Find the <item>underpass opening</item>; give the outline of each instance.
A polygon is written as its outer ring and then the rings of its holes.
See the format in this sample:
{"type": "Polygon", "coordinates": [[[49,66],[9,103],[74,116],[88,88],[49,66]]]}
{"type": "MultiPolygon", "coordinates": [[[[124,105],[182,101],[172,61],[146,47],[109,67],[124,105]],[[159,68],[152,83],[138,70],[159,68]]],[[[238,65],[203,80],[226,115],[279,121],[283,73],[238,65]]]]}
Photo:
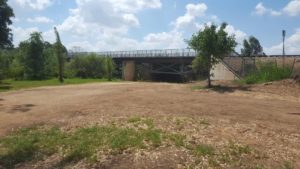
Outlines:
{"type": "Polygon", "coordinates": [[[159,73],[152,73],[151,76],[151,80],[155,82],[163,82],[178,83],[182,83],[187,82],[187,78],[186,78],[180,74],[175,74],[159,73]]]}

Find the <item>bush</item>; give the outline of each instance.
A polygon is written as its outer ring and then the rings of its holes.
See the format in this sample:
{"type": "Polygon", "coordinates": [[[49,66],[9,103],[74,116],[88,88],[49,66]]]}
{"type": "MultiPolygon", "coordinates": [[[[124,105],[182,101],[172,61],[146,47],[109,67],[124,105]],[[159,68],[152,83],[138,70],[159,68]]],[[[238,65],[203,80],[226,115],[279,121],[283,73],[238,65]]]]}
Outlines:
{"type": "Polygon", "coordinates": [[[95,54],[90,54],[88,55],[83,55],[75,56],[66,66],[66,73],[67,77],[91,78],[101,78],[108,77],[108,73],[110,76],[113,68],[113,64],[112,61],[107,62],[107,58],[99,56],[95,54]],[[109,66],[106,64],[110,64],[109,66]]]}
{"type": "Polygon", "coordinates": [[[13,58],[13,53],[14,55],[13,51],[9,50],[11,51],[4,50],[0,50],[0,81],[4,79],[9,77],[9,70],[11,66],[10,66],[12,62],[13,58]]]}
{"type": "Polygon", "coordinates": [[[284,79],[290,78],[292,72],[292,68],[287,66],[285,67],[278,67],[276,63],[270,62],[266,62],[268,63],[258,63],[258,69],[244,78],[242,81],[243,82],[247,84],[263,83],[265,82],[276,81],[284,79]]]}

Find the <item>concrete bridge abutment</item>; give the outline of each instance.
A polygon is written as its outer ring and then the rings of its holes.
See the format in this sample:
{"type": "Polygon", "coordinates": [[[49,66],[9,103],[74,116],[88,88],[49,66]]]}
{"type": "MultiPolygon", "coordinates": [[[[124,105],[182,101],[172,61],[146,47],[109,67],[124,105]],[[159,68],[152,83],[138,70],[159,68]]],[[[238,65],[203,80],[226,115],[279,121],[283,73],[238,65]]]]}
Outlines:
{"type": "Polygon", "coordinates": [[[122,62],[123,66],[123,79],[126,81],[134,81],[135,79],[135,61],[131,60],[126,60],[122,62]]]}

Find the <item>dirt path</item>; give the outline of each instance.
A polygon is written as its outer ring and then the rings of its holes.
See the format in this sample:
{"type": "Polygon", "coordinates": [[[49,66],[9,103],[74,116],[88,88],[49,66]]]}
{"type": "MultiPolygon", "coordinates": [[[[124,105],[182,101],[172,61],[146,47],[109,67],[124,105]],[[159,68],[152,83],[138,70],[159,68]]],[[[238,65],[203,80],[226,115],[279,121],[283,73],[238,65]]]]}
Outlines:
{"type": "MultiPolygon", "coordinates": [[[[236,139],[244,143],[261,146],[272,153],[272,146],[275,152],[280,150],[281,145],[283,151],[288,154],[281,154],[288,159],[291,152],[294,161],[300,160],[300,97],[293,92],[300,92],[299,88],[295,88],[296,91],[267,86],[257,86],[245,89],[233,87],[213,91],[209,90],[200,90],[196,91],[191,89],[194,84],[141,83],[124,82],[124,83],[101,83],[55,87],[45,87],[28,90],[0,93],[0,137],[11,131],[19,127],[30,126],[34,124],[54,123],[64,126],[74,127],[98,123],[105,123],[106,119],[120,119],[128,117],[137,116],[150,117],[156,119],[171,118],[187,118],[196,119],[200,117],[210,119],[215,128],[211,129],[210,137],[216,140],[219,138],[236,139]],[[289,150],[284,149],[287,144],[291,147],[289,150]],[[273,145],[278,143],[278,148],[273,145]],[[283,139],[288,136],[287,140],[283,139]]],[[[300,165],[296,162],[296,166],[300,165]]]]}

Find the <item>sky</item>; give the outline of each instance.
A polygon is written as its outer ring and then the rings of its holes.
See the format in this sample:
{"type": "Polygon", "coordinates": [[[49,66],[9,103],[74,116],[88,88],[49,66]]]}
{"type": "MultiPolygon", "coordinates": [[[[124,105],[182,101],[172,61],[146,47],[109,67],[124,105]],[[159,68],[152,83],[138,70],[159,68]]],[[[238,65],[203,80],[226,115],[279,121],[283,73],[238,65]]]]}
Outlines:
{"type": "Polygon", "coordinates": [[[266,54],[282,54],[282,29],[286,30],[286,54],[300,54],[300,0],[198,0],[9,0],[8,3],[13,9],[15,14],[11,27],[14,38],[14,45],[18,46],[19,43],[29,38],[30,33],[37,31],[41,32],[45,41],[54,42],[56,37],[52,28],[57,27],[64,45],[70,50],[91,52],[96,51],[138,50],[149,49],[164,49],[187,48],[186,40],[190,39],[192,35],[205,27],[213,23],[219,25],[223,22],[229,23],[226,30],[230,35],[235,35],[236,39],[239,44],[236,49],[238,53],[244,39],[250,36],[254,36],[260,40],[266,54]]]}

